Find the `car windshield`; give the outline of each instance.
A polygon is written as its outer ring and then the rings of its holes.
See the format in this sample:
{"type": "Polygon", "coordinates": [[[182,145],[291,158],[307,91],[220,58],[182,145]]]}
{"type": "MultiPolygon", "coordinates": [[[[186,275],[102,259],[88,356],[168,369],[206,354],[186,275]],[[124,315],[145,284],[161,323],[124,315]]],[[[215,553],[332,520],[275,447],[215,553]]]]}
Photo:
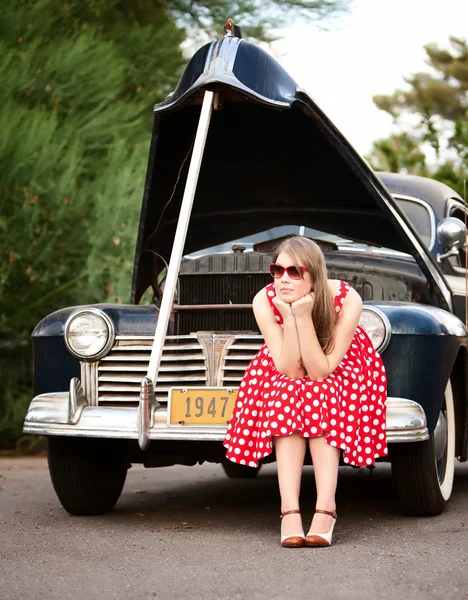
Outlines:
{"type": "Polygon", "coordinates": [[[434,238],[435,234],[434,229],[434,219],[430,208],[423,202],[416,199],[407,199],[395,197],[395,200],[415,227],[420,237],[426,246],[431,250],[434,243],[434,238]]]}

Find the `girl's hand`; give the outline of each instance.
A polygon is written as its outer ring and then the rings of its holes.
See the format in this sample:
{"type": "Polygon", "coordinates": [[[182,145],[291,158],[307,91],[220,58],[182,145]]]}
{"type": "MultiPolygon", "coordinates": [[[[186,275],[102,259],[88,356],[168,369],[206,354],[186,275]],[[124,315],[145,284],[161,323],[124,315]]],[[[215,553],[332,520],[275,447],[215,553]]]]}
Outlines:
{"type": "Polygon", "coordinates": [[[283,317],[283,321],[290,318],[294,318],[294,315],[292,309],[292,305],[285,302],[280,299],[279,296],[275,296],[272,300],[272,301],[283,317]]]}
{"type": "Polygon", "coordinates": [[[291,304],[291,308],[295,318],[307,316],[311,316],[314,305],[315,299],[315,292],[310,292],[301,298],[297,300],[291,304]]]}

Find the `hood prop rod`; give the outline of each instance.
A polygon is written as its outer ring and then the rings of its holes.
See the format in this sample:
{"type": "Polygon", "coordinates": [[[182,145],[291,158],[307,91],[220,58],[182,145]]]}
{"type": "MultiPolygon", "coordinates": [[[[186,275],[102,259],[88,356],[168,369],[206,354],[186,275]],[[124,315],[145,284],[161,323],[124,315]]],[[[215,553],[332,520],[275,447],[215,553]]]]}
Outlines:
{"type": "MultiPolygon", "coordinates": [[[[148,388],[152,396],[142,409],[146,411],[152,410],[156,403],[154,389],[157,379],[171,311],[184,247],[201,165],[212,112],[214,91],[205,91],[197,130],[178,221],[166,277],[166,281],[157,322],[147,375],[141,382],[142,395],[148,395],[148,388]],[[148,386],[148,378],[153,385],[148,386]]],[[[149,444],[149,435],[143,433],[139,436],[140,446],[143,451],[149,444]]],[[[151,427],[151,418],[143,420],[147,423],[146,427],[151,427]]]]}

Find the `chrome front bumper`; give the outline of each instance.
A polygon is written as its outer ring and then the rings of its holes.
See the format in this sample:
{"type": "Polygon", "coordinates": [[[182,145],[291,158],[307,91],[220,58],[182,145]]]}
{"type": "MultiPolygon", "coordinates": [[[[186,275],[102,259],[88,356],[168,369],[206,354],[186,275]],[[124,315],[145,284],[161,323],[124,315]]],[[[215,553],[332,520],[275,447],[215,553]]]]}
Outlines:
{"type": "MultiPolygon", "coordinates": [[[[78,379],[72,379],[69,392],[48,393],[36,396],[32,401],[27,413],[23,429],[25,433],[49,436],[69,436],[113,438],[138,440],[143,448],[149,440],[164,440],[223,441],[226,430],[226,426],[167,426],[167,407],[151,407],[147,418],[141,419],[142,410],[135,407],[102,407],[88,406],[78,379]]],[[[426,418],[423,408],[417,403],[411,400],[402,398],[387,398],[386,405],[387,443],[401,443],[422,441],[429,438],[426,418]]]]}

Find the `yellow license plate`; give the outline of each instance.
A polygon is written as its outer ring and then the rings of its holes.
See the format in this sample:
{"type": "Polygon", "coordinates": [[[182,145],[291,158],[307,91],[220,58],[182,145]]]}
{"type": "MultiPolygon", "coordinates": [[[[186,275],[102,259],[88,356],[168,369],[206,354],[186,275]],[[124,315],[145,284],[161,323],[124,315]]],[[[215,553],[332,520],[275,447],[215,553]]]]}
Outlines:
{"type": "Polygon", "coordinates": [[[172,388],[169,393],[168,406],[168,425],[225,425],[229,423],[237,396],[237,388],[172,388]]]}

